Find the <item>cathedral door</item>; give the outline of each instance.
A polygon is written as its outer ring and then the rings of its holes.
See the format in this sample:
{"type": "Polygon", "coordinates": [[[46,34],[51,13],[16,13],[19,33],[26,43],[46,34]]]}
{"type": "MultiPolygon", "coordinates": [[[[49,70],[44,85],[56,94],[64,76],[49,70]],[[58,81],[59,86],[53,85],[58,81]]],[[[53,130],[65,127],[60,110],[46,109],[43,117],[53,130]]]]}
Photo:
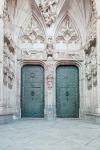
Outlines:
{"type": "Polygon", "coordinates": [[[44,117],[44,70],[42,66],[38,65],[27,65],[22,68],[22,86],[21,90],[22,88],[21,95],[21,111],[22,117],[31,117],[36,118],[34,117],[40,118],[44,117]]]}
{"type": "Polygon", "coordinates": [[[74,117],[75,118],[79,117],[79,72],[77,67],[75,66],[60,66],[57,68],[57,72],[56,87],[56,105],[57,117],[64,118],[70,118],[74,117]]]}

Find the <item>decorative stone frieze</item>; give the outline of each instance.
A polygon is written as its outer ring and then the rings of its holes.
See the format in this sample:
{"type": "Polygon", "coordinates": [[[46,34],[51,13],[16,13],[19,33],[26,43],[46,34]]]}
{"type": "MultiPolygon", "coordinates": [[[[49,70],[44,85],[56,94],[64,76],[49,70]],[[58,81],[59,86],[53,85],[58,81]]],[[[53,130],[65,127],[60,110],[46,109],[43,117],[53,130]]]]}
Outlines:
{"type": "Polygon", "coordinates": [[[47,26],[50,26],[55,22],[57,14],[56,13],[57,6],[58,0],[44,0],[43,2],[39,4],[39,7],[42,14],[44,18],[45,22],[47,26]]]}

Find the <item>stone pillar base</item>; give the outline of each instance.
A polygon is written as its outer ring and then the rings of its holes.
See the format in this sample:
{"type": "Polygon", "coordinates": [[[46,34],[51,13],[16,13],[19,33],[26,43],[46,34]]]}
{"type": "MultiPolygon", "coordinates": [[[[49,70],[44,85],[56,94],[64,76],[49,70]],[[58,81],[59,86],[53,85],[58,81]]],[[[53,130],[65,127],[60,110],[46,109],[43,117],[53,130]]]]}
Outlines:
{"type": "Polygon", "coordinates": [[[85,120],[87,120],[93,123],[95,123],[100,124],[100,114],[86,114],[85,116],[85,120]]]}
{"type": "Polygon", "coordinates": [[[55,120],[56,118],[56,110],[55,106],[47,106],[45,109],[45,118],[48,120],[55,120]]]}
{"type": "Polygon", "coordinates": [[[0,124],[3,124],[12,123],[12,121],[14,121],[13,115],[11,114],[7,115],[0,115],[0,124]]]}

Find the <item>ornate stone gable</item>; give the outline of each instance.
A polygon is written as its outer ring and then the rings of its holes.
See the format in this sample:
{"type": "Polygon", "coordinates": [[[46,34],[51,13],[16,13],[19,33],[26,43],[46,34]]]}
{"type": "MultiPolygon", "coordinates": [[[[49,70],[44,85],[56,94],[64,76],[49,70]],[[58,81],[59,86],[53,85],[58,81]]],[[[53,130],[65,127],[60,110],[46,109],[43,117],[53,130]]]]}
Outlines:
{"type": "Polygon", "coordinates": [[[19,37],[19,41],[22,43],[33,43],[40,42],[40,43],[44,42],[44,35],[42,30],[40,26],[39,27],[39,23],[35,20],[36,19],[32,17],[30,22],[26,30],[25,31],[22,27],[19,37]]]}
{"type": "Polygon", "coordinates": [[[56,41],[59,42],[61,41],[67,44],[73,43],[73,42],[77,44],[79,42],[80,44],[81,39],[79,34],[75,26],[75,24],[73,24],[73,23],[69,16],[67,15],[63,22],[62,22],[57,35],[56,37],[56,41]]]}

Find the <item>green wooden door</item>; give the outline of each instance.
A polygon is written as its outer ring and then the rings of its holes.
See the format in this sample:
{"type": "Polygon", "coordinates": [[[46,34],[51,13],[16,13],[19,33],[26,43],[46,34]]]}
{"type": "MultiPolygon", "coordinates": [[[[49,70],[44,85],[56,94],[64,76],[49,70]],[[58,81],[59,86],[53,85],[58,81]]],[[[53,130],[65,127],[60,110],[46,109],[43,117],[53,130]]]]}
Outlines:
{"type": "Polygon", "coordinates": [[[57,88],[56,95],[57,93],[56,98],[57,104],[56,102],[57,107],[56,109],[57,113],[57,117],[65,118],[69,118],[74,117],[74,118],[79,117],[79,72],[77,67],[73,66],[59,66],[57,69],[57,76],[56,87],[57,85],[56,90],[57,88]]]}
{"type": "Polygon", "coordinates": [[[37,65],[27,65],[22,68],[22,94],[21,98],[22,96],[21,105],[21,111],[22,117],[35,117],[40,118],[44,117],[44,70],[41,66],[37,65]]]}

